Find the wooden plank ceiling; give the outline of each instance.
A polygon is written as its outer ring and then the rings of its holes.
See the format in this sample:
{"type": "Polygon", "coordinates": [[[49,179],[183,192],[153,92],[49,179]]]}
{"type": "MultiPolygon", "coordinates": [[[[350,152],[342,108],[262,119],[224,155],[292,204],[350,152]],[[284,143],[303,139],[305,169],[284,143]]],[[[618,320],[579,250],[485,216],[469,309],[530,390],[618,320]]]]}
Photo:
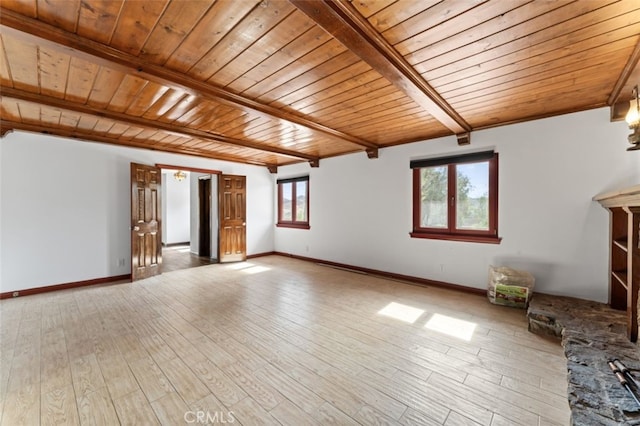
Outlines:
{"type": "Polygon", "coordinates": [[[363,151],[371,158],[377,157],[379,148],[455,134],[465,144],[474,130],[629,101],[632,85],[638,84],[640,48],[640,3],[636,0],[443,0],[289,0],[157,0],[135,1],[95,0],[2,0],[0,14],[1,134],[14,130],[36,131],[99,142],[147,148],[267,166],[274,172],[281,165],[305,161],[316,167],[322,158],[363,151]]]}

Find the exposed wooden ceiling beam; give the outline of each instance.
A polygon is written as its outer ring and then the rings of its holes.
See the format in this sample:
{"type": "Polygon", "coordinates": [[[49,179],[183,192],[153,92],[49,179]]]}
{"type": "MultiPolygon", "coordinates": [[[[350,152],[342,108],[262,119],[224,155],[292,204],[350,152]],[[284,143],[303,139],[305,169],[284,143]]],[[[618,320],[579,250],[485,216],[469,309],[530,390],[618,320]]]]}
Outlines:
{"type": "Polygon", "coordinates": [[[135,148],[139,148],[149,150],[160,150],[173,153],[214,159],[263,166],[268,168],[277,167],[277,165],[262,162],[254,161],[230,155],[218,155],[202,150],[180,147],[162,146],[162,149],[156,148],[145,143],[134,140],[122,140],[75,129],[66,129],[55,127],[44,126],[40,124],[34,124],[11,121],[11,120],[0,119],[0,133],[3,137],[8,133],[15,130],[19,130],[36,133],[40,133],[74,139],[79,139],[92,142],[96,142],[135,148]]]}
{"type": "Polygon", "coordinates": [[[195,129],[187,128],[164,122],[152,120],[82,104],[76,103],[66,100],[53,97],[24,91],[5,86],[0,86],[0,96],[6,97],[79,113],[92,115],[142,127],[162,130],[183,137],[191,137],[218,143],[244,147],[310,161],[318,161],[318,156],[307,155],[282,148],[278,148],[254,142],[226,137],[195,129]]]}
{"type": "Polygon", "coordinates": [[[422,77],[370,24],[347,0],[323,0],[319,1],[299,0],[288,0],[296,7],[368,64],[421,106],[431,115],[456,134],[467,134],[472,130],[470,125],[444,100],[438,92],[425,81],[422,77]]]}
{"type": "Polygon", "coordinates": [[[610,122],[622,121],[626,119],[625,118],[629,110],[630,105],[629,101],[619,101],[610,106],[610,122]]]}
{"type": "Polygon", "coordinates": [[[241,96],[216,86],[200,81],[181,73],[150,63],[145,60],[91,40],[79,36],[43,22],[19,14],[11,10],[0,7],[0,25],[3,33],[24,41],[48,47],[67,54],[82,58],[106,67],[134,75],[174,89],[183,90],[187,93],[227,105],[272,120],[280,120],[295,124],[329,136],[367,148],[375,149],[379,145],[315,122],[309,119],[241,96]]]}
{"type": "Polygon", "coordinates": [[[616,82],[607,102],[610,107],[610,121],[620,121],[624,120],[629,108],[629,101],[631,97],[631,90],[624,94],[622,89],[629,88],[629,83],[633,86],[640,83],[640,38],[636,45],[616,82]]]}
{"type": "Polygon", "coordinates": [[[465,145],[469,145],[470,143],[470,133],[461,133],[456,135],[457,137],[457,139],[458,145],[462,146],[465,145]]]}
{"type": "MultiPolygon", "coordinates": [[[[608,106],[612,106],[620,100],[622,90],[627,83],[629,79],[640,62],[640,39],[639,39],[619,77],[607,101],[608,106]]],[[[631,91],[624,97],[623,101],[628,101],[631,95],[631,91]]]]}
{"type": "Polygon", "coordinates": [[[212,174],[219,175],[223,173],[219,170],[215,170],[199,168],[183,166],[179,166],[170,164],[155,163],[155,167],[163,169],[175,170],[179,170],[199,173],[208,174],[212,174]]]}

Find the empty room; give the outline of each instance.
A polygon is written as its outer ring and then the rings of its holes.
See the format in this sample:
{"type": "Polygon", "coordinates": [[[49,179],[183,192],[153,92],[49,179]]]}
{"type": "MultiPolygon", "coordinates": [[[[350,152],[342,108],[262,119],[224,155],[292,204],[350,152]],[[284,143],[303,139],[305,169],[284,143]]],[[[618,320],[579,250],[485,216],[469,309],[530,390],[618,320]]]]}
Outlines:
{"type": "Polygon", "coordinates": [[[0,13],[0,425],[173,425],[188,424],[289,425],[436,425],[535,426],[637,424],[640,420],[640,351],[637,346],[640,261],[640,2],[629,0],[1,0],[0,13]]]}

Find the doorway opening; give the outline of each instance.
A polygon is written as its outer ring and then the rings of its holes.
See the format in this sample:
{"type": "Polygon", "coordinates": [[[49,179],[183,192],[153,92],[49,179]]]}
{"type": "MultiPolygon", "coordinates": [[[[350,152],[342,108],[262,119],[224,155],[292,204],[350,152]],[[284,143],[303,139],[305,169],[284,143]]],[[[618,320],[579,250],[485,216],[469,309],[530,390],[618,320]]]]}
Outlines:
{"type": "Polygon", "coordinates": [[[201,176],[198,180],[199,206],[199,256],[204,257],[211,257],[211,193],[211,176],[201,176]]]}
{"type": "Polygon", "coordinates": [[[157,165],[162,171],[162,272],[191,268],[210,264],[218,262],[217,244],[218,238],[217,215],[212,212],[217,212],[217,199],[210,194],[217,189],[217,178],[218,172],[169,166],[157,165]]]}

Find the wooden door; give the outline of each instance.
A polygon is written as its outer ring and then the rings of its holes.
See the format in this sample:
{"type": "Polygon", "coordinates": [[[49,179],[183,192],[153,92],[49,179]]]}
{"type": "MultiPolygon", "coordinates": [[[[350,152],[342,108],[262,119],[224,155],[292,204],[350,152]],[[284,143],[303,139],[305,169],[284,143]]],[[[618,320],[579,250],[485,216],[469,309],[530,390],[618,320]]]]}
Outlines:
{"type": "Polygon", "coordinates": [[[242,261],[246,260],[246,177],[234,175],[221,175],[218,182],[219,194],[219,259],[221,263],[228,262],[242,261]]]}
{"type": "Polygon", "coordinates": [[[131,227],[132,281],[142,279],[160,274],[161,256],[162,251],[161,242],[161,169],[151,166],[131,163],[131,227]]]}

